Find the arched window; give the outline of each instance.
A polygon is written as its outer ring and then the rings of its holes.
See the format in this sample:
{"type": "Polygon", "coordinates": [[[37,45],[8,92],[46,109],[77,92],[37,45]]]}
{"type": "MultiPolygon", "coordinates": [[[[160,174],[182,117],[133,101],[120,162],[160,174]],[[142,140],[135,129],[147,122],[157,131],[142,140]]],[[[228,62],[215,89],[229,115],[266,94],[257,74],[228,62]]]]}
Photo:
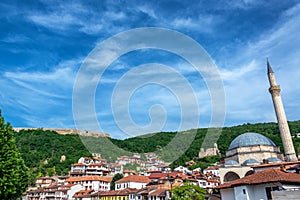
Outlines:
{"type": "Polygon", "coordinates": [[[253,174],[254,174],[254,170],[250,170],[244,175],[247,176],[253,174]]]}
{"type": "Polygon", "coordinates": [[[224,182],[229,182],[240,178],[239,175],[234,172],[227,172],[224,177],[224,182]]]}

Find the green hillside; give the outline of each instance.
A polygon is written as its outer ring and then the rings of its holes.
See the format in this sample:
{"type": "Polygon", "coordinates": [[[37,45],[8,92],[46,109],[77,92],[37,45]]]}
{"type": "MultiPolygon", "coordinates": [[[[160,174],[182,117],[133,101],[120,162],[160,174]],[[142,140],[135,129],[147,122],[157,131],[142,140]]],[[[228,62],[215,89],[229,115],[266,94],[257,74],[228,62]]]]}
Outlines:
{"type": "MultiPolygon", "coordinates": [[[[222,155],[224,155],[232,140],[239,135],[246,132],[255,132],[260,133],[266,136],[272,140],[276,145],[280,146],[281,152],[283,149],[278,126],[276,123],[258,123],[256,124],[245,124],[237,126],[223,128],[219,139],[217,143],[222,155]]],[[[151,137],[143,138],[145,137],[139,137],[131,138],[123,140],[112,140],[113,143],[126,150],[136,152],[142,152],[155,151],[159,148],[169,143],[176,133],[171,133],[159,133],[155,134],[151,137]]],[[[192,144],[189,148],[184,155],[183,155],[176,161],[176,165],[181,165],[197,156],[201,147],[204,137],[207,132],[207,129],[198,129],[197,134],[192,144]]],[[[300,121],[289,122],[290,129],[293,136],[300,131],[300,121]]],[[[300,145],[300,138],[293,137],[293,139],[296,151],[298,153],[300,145]]]]}
{"type": "MultiPolygon", "coordinates": [[[[180,148],[188,137],[193,137],[193,132],[197,132],[192,143],[184,154],[171,165],[174,166],[182,165],[186,162],[197,157],[198,153],[208,129],[203,128],[195,130],[191,130],[178,133],[172,132],[164,132],[122,140],[103,138],[83,137],[81,138],[77,135],[60,135],[52,131],[34,130],[23,130],[15,134],[18,147],[27,166],[31,168],[33,173],[32,177],[43,175],[56,173],[60,175],[66,174],[70,168],[70,164],[75,163],[82,156],[92,156],[85,146],[88,145],[93,152],[97,152],[110,161],[114,160],[119,156],[124,155],[128,155],[134,152],[142,153],[147,152],[155,152],[165,160],[172,159],[175,153],[181,150],[180,148]],[[172,146],[170,151],[165,151],[162,153],[161,149],[165,147],[176,136],[178,141],[172,146]],[[66,160],[62,162],[59,161],[62,155],[66,155],[66,160]],[[116,145],[110,145],[111,142],[116,145]],[[82,144],[83,139],[85,145],[82,144]]],[[[237,126],[223,128],[219,139],[217,143],[223,156],[230,143],[234,138],[243,133],[248,132],[255,132],[260,133],[268,137],[278,145],[283,150],[277,123],[259,123],[257,124],[245,124],[237,126]]],[[[293,136],[300,131],[300,121],[289,122],[290,129],[293,136]]],[[[294,137],[293,140],[297,154],[300,147],[300,138],[294,137]]],[[[201,162],[211,162],[207,159],[202,159],[201,162]]]]}
{"type": "Polygon", "coordinates": [[[47,175],[52,175],[55,173],[61,175],[67,175],[70,169],[70,165],[77,162],[80,157],[85,156],[91,156],[90,152],[88,151],[82,143],[78,135],[61,135],[55,132],[51,131],[46,131],[40,129],[36,130],[21,130],[20,132],[16,132],[15,135],[18,148],[25,163],[31,170],[31,180],[32,184],[36,177],[47,175]],[[61,156],[65,156],[67,160],[60,162],[61,156]]]}

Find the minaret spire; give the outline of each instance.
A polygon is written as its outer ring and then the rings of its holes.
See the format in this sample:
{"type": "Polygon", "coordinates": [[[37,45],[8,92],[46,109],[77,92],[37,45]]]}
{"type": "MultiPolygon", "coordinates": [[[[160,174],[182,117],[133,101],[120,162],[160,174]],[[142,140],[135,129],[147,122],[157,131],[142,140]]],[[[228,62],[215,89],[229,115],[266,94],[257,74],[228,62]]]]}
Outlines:
{"type": "Polygon", "coordinates": [[[267,57],[267,63],[268,75],[270,73],[274,73],[272,68],[270,64],[269,65],[269,61],[267,57]]]}
{"type": "Polygon", "coordinates": [[[284,109],[280,93],[280,86],[276,84],[276,81],[274,73],[268,60],[267,59],[267,63],[268,77],[270,85],[269,92],[271,93],[274,106],[278,124],[279,125],[280,133],[287,161],[297,161],[297,158],[295,152],[294,147],[291,136],[284,109]]]}

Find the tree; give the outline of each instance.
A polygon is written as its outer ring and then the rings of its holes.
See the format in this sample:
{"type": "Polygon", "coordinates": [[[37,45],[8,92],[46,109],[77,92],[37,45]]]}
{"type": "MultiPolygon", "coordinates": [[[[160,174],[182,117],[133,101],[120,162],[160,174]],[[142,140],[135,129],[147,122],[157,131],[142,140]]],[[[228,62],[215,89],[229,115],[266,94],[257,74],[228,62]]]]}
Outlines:
{"type": "Polygon", "coordinates": [[[192,183],[188,182],[184,182],[182,186],[177,186],[176,188],[171,190],[172,194],[172,200],[204,200],[205,198],[206,191],[198,186],[197,186],[192,183]]]}
{"type": "Polygon", "coordinates": [[[122,179],[124,177],[123,174],[122,174],[116,173],[118,174],[115,174],[110,184],[110,188],[111,190],[115,190],[115,182],[118,180],[122,179]]]}
{"type": "Polygon", "coordinates": [[[21,196],[26,189],[28,185],[29,179],[29,171],[20,155],[17,148],[13,130],[9,123],[5,123],[4,119],[1,114],[1,109],[0,112],[0,199],[10,200],[14,200],[21,196]]]}

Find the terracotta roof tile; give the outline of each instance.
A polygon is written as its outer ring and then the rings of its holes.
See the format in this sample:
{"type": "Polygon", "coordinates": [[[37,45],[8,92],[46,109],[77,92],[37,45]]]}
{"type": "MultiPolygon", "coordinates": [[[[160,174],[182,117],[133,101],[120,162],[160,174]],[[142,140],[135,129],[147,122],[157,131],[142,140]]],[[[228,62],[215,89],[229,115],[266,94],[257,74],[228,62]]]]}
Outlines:
{"type": "Polygon", "coordinates": [[[128,196],[130,194],[134,194],[138,192],[140,190],[136,189],[133,189],[127,188],[123,190],[115,190],[103,192],[96,193],[91,196],[128,196]]]}
{"type": "Polygon", "coordinates": [[[80,163],[75,163],[77,164],[73,164],[70,166],[88,166],[86,164],[80,163]]]}
{"type": "Polygon", "coordinates": [[[154,196],[165,197],[166,195],[166,190],[164,189],[158,189],[154,190],[154,191],[149,193],[149,196],[154,196]]]}
{"type": "Polygon", "coordinates": [[[151,182],[151,180],[146,176],[132,175],[128,175],[130,176],[127,176],[115,182],[117,183],[132,182],[147,183],[151,182]]]}
{"type": "Polygon", "coordinates": [[[108,177],[94,176],[83,176],[81,177],[72,177],[68,178],[65,182],[70,182],[68,183],[83,181],[99,181],[110,182],[112,181],[112,177],[108,177]]]}
{"type": "Polygon", "coordinates": [[[79,198],[90,197],[91,193],[95,190],[81,190],[77,192],[73,195],[73,198],[79,198]]]}
{"type": "Polygon", "coordinates": [[[223,184],[217,187],[217,188],[221,189],[228,188],[241,185],[252,185],[265,183],[276,182],[278,182],[299,183],[300,185],[300,174],[285,172],[279,169],[277,169],[271,168],[266,170],[258,172],[257,172],[251,175],[226,183],[223,184]]]}

